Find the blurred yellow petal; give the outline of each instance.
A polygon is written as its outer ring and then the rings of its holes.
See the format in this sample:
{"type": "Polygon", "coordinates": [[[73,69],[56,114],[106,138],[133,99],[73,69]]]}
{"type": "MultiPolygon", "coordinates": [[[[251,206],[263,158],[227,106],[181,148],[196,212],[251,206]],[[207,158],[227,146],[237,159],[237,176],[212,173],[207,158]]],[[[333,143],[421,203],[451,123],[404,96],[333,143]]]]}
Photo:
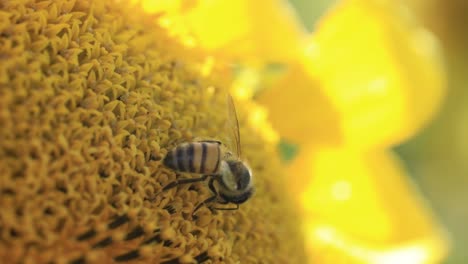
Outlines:
{"type": "Polygon", "coordinates": [[[390,146],[401,142],[416,133],[435,113],[445,92],[445,73],[440,58],[440,51],[434,36],[416,23],[412,15],[399,1],[351,0],[341,2],[318,24],[318,30],[307,47],[304,62],[306,68],[310,74],[319,80],[334,107],[340,115],[341,124],[346,142],[362,147],[390,146]]]}
{"type": "Polygon", "coordinates": [[[180,1],[164,2],[145,0],[144,4],[147,11],[166,13],[161,18],[161,23],[174,33],[185,39],[185,43],[196,45],[213,52],[220,56],[224,55],[235,59],[278,61],[289,60],[300,53],[301,42],[307,33],[286,1],[282,0],[260,0],[256,1],[240,0],[236,1],[206,0],[192,1],[188,4],[180,1]],[[192,40],[187,41],[191,36],[192,40]]]}
{"type": "Polygon", "coordinates": [[[335,144],[341,142],[341,128],[339,127],[340,117],[334,108],[327,96],[320,88],[307,74],[301,66],[294,66],[288,70],[286,74],[271,87],[261,91],[258,97],[258,101],[268,109],[268,114],[273,127],[279,132],[281,136],[289,141],[296,143],[307,143],[314,142],[324,144],[335,144]]]}
{"type": "Polygon", "coordinates": [[[183,1],[171,0],[157,0],[159,1],[151,0],[133,0],[133,2],[141,2],[141,4],[144,10],[149,13],[166,13],[173,14],[176,12],[180,12],[181,7],[184,3],[183,1]]]}
{"type": "Polygon", "coordinates": [[[447,243],[443,233],[411,182],[407,180],[404,170],[392,152],[383,152],[362,153],[350,148],[310,148],[303,150],[302,155],[291,165],[290,174],[298,177],[292,184],[294,191],[302,194],[300,199],[306,216],[309,220],[306,227],[309,238],[309,245],[314,257],[319,259],[328,256],[336,256],[335,261],[329,261],[325,263],[337,263],[340,258],[355,260],[358,263],[434,263],[446,255],[447,243]],[[401,261],[391,262],[385,260],[399,257],[401,261]],[[407,262],[416,259],[425,261],[407,262]]]}
{"type": "Polygon", "coordinates": [[[306,224],[306,233],[308,237],[308,247],[314,263],[344,263],[348,264],[355,263],[384,264],[427,264],[438,263],[446,253],[446,243],[437,236],[428,236],[422,239],[417,239],[390,247],[382,246],[378,246],[351,238],[337,230],[331,226],[311,224],[306,224]]]}
{"type": "Polygon", "coordinates": [[[201,1],[199,5],[188,17],[190,26],[202,46],[213,51],[220,51],[224,54],[242,58],[252,58],[277,61],[287,60],[298,53],[300,41],[305,34],[305,32],[292,9],[287,5],[287,1],[275,0],[262,0],[256,1],[240,0],[238,1],[201,1]]]}

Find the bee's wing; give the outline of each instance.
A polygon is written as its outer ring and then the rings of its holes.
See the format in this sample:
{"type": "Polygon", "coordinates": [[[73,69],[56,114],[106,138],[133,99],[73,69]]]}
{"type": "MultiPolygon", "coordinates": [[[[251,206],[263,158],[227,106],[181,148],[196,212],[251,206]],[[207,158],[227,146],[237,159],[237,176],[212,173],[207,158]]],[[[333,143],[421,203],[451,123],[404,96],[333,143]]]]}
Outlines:
{"type": "Polygon", "coordinates": [[[228,124],[227,123],[228,128],[228,132],[232,142],[231,143],[232,150],[237,156],[239,159],[241,156],[241,148],[240,139],[239,124],[233,98],[229,93],[227,97],[228,124]]]}

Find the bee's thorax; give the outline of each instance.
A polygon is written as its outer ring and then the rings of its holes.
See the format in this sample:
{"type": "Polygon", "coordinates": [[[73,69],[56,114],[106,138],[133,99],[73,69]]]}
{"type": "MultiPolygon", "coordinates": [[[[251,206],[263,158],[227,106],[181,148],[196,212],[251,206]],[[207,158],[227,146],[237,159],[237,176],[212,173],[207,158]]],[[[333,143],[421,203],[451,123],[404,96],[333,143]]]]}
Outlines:
{"type": "Polygon", "coordinates": [[[233,190],[231,191],[237,190],[236,177],[231,170],[229,165],[226,161],[222,161],[221,164],[220,171],[221,179],[221,183],[222,187],[228,190],[233,190]]]}

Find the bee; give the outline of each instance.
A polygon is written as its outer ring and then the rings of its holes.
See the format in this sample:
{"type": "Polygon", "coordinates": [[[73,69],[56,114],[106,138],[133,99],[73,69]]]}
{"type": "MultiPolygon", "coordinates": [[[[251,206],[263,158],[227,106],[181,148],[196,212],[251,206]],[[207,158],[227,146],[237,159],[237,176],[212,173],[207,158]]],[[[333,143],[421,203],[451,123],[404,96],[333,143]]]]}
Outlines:
{"type": "Polygon", "coordinates": [[[248,165],[242,159],[238,118],[232,97],[228,94],[228,123],[234,143],[233,146],[235,153],[231,152],[221,141],[209,140],[182,143],[169,151],[163,160],[163,164],[167,167],[178,172],[185,172],[203,175],[203,176],[196,178],[178,179],[164,187],[163,191],[170,189],[182,184],[186,184],[204,181],[209,179],[208,186],[213,195],[195,207],[192,216],[201,206],[214,203],[223,204],[234,204],[236,208],[229,208],[209,207],[210,209],[227,210],[237,210],[240,204],[244,203],[252,196],[254,192],[252,172],[248,165]]]}

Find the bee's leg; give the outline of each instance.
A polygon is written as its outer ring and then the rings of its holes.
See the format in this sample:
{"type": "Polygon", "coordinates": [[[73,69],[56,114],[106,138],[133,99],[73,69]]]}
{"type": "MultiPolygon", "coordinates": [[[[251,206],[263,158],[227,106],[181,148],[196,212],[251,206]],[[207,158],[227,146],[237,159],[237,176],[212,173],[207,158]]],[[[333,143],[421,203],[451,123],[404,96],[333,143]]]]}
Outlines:
{"type": "Polygon", "coordinates": [[[163,187],[163,188],[160,192],[156,193],[153,197],[149,199],[152,202],[154,202],[157,196],[161,194],[161,193],[173,188],[174,188],[180,185],[194,183],[204,181],[209,177],[215,175],[203,175],[202,177],[196,178],[179,179],[174,181],[163,187]]]}
{"type": "MultiPolygon", "coordinates": [[[[179,179],[172,182],[167,185],[159,192],[154,195],[153,198],[149,199],[151,202],[155,202],[154,201],[159,194],[180,185],[194,183],[204,181],[209,177],[219,177],[219,175],[217,174],[206,174],[201,177],[197,178],[193,178],[179,179]]],[[[211,190],[215,193],[213,184],[211,183],[210,191],[211,190]]]]}
{"type": "Polygon", "coordinates": [[[163,192],[178,186],[180,185],[192,183],[204,181],[211,175],[204,175],[201,177],[197,178],[193,178],[179,179],[172,182],[165,186],[161,191],[162,192],[163,192]]]}
{"type": "Polygon", "coordinates": [[[192,213],[192,218],[196,212],[203,206],[216,200],[217,199],[217,195],[218,194],[214,195],[206,199],[195,207],[194,211],[192,213]]]}
{"type": "Polygon", "coordinates": [[[214,186],[214,181],[217,179],[214,177],[221,177],[218,175],[213,175],[213,176],[212,180],[211,178],[208,185],[210,190],[213,194],[217,196],[218,194],[218,193],[215,187],[214,186]]]}
{"type": "MultiPolygon", "coordinates": [[[[202,202],[196,206],[193,212],[192,213],[192,219],[197,210],[201,208],[202,206],[212,202],[216,200],[218,196],[218,194],[214,186],[214,184],[215,178],[211,178],[209,182],[209,189],[212,191],[213,195],[202,202]]],[[[211,208],[210,209],[211,211],[211,208]]]]}
{"type": "Polygon", "coordinates": [[[237,203],[235,208],[231,208],[227,207],[229,208],[215,207],[211,207],[211,209],[220,210],[238,210],[240,206],[239,207],[239,203],[238,205],[237,203]]]}
{"type": "MultiPolygon", "coordinates": [[[[218,210],[238,210],[240,206],[239,204],[235,204],[236,206],[235,208],[223,207],[225,208],[221,207],[211,207],[211,209],[218,210]]],[[[221,200],[223,201],[218,201],[219,204],[221,204],[225,205],[230,204],[230,202],[228,201],[221,200]]]]}

